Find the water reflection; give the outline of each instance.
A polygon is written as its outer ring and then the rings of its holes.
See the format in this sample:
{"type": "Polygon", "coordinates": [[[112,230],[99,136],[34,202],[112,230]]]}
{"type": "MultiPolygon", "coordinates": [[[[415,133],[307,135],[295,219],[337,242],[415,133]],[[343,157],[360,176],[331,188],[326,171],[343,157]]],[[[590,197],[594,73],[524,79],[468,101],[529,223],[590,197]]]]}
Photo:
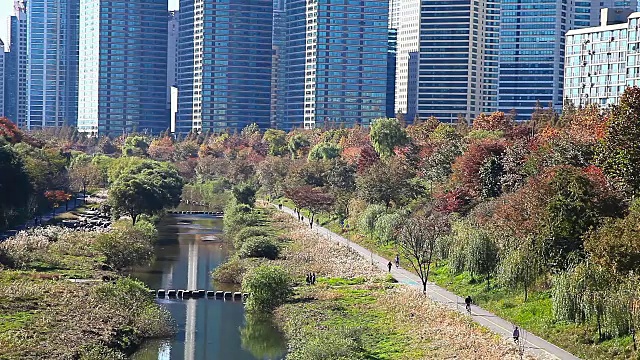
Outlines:
{"type": "MultiPolygon", "coordinates": [[[[149,342],[132,357],[141,360],[182,359],[186,360],[223,359],[251,360],[262,359],[282,359],[286,347],[282,337],[270,323],[250,318],[245,322],[244,306],[238,302],[200,299],[178,300],[163,299],[158,301],[173,315],[179,332],[173,339],[149,342]]],[[[156,259],[150,266],[132,271],[130,275],[144,281],[151,289],[195,289],[232,291],[237,289],[227,286],[216,286],[210,280],[210,272],[226,260],[229,254],[229,249],[221,240],[222,219],[204,215],[176,215],[167,217],[158,225],[159,237],[159,244],[156,250],[156,259]]]]}

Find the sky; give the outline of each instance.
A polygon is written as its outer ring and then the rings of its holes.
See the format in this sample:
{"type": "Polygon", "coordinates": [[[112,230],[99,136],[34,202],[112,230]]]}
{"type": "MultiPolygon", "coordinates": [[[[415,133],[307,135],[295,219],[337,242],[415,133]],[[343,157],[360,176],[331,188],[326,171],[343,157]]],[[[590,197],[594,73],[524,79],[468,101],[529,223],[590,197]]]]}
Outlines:
{"type": "MultiPolygon", "coordinates": [[[[13,0],[0,0],[0,38],[6,43],[8,43],[8,39],[7,18],[13,14],[13,0]]],[[[173,10],[178,9],[178,4],[179,0],[168,0],[169,4],[169,9],[173,10]]]]}

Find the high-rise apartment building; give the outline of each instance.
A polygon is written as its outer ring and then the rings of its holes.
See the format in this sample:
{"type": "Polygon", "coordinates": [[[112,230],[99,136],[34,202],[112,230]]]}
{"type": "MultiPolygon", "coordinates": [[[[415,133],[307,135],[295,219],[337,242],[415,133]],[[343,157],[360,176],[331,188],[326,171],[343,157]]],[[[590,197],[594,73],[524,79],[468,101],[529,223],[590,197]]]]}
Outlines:
{"type": "Polygon", "coordinates": [[[180,33],[178,63],[179,104],[176,128],[181,133],[192,131],[223,131],[229,129],[240,129],[254,122],[263,128],[270,127],[271,103],[273,0],[180,0],[180,33]]]}
{"type": "Polygon", "coordinates": [[[27,72],[27,103],[26,128],[30,129],[61,126],[65,124],[75,126],[77,119],[77,107],[79,10],[80,0],[29,0],[27,4],[27,53],[28,57],[27,72]]]}
{"type": "Polygon", "coordinates": [[[168,40],[167,63],[167,109],[171,109],[171,97],[172,87],[177,86],[177,57],[179,33],[179,13],[176,9],[169,12],[168,21],[168,40]]]}
{"type": "Polygon", "coordinates": [[[5,100],[4,92],[5,78],[6,74],[5,65],[5,58],[4,43],[0,38],[0,117],[5,117],[5,108],[4,104],[5,100]]]}
{"type": "MultiPolygon", "coordinates": [[[[497,57],[499,14],[499,1],[452,0],[445,3],[437,2],[421,2],[420,8],[418,42],[417,99],[417,115],[422,118],[433,116],[444,122],[454,122],[460,117],[470,120],[480,113],[494,106],[497,77],[497,57]]],[[[409,44],[399,44],[402,57],[398,66],[408,68],[398,71],[408,85],[409,72],[408,66],[416,39],[411,36],[416,33],[414,20],[410,34],[401,34],[398,40],[409,44]]],[[[401,103],[405,97],[409,103],[409,87],[406,92],[397,96],[401,103]]]]}
{"type": "Polygon", "coordinates": [[[395,112],[405,114],[406,119],[410,121],[414,120],[417,112],[417,95],[420,35],[420,6],[421,2],[418,0],[401,0],[399,3],[399,20],[397,35],[397,46],[395,80],[395,112]]]}
{"type": "Polygon", "coordinates": [[[4,90],[5,94],[5,116],[22,128],[26,126],[27,102],[27,26],[26,5],[24,1],[20,0],[14,2],[14,15],[8,19],[9,37],[9,50],[5,60],[5,69],[6,73],[4,90]]]}
{"type": "Polygon", "coordinates": [[[271,127],[278,128],[282,126],[282,119],[284,119],[285,83],[285,76],[287,69],[285,65],[286,39],[286,15],[284,7],[285,5],[283,0],[274,1],[272,46],[273,50],[272,57],[271,97],[271,119],[270,123],[271,127]]]}
{"type": "Polygon", "coordinates": [[[593,0],[569,2],[552,0],[516,0],[502,3],[500,15],[500,42],[498,108],[505,111],[516,110],[518,120],[529,120],[537,103],[546,106],[550,105],[560,111],[564,98],[562,86],[564,77],[565,35],[569,30],[593,26],[599,23],[600,9],[607,7],[615,7],[636,10],[638,1],[597,1],[593,0]]]}
{"type": "Polygon", "coordinates": [[[593,104],[603,107],[618,103],[620,96],[627,86],[640,86],[640,64],[637,60],[640,49],[640,13],[617,9],[603,9],[601,25],[596,27],[591,27],[569,31],[566,36],[566,45],[564,89],[564,98],[565,104],[571,103],[575,106],[582,107],[593,104]]]}
{"type": "Polygon", "coordinates": [[[134,131],[156,134],[170,128],[169,112],[166,108],[167,84],[167,0],[81,0],[80,17],[80,78],[78,126],[79,131],[94,134],[121,134],[134,131]]]}
{"type": "Polygon", "coordinates": [[[388,1],[378,0],[319,0],[315,1],[291,0],[286,3],[287,29],[287,44],[286,107],[285,128],[298,127],[310,128],[337,125],[353,126],[359,124],[368,125],[372,120],[386,116],[387,53],[389,46],[388,14],[389,8],[388,1]]]}

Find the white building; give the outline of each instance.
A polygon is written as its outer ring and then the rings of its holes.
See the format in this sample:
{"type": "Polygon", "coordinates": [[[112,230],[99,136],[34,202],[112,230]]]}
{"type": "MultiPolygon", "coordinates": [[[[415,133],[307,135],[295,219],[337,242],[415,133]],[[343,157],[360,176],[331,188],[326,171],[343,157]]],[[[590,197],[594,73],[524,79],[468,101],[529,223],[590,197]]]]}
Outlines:
{"type": "Polygon", "coordinates": [[[621,10],[603,9],[601,25],[596,27],[592,27],[568,31],[566,38],[566,45],[564,67],[564,103],[572,102],[575,106],[583,107],[590,104],[596,104],[602,107],[617,103],[626,86],[640,85],[640,63],[636,54],[640,51],[639,29],[640,13],[621,10]]]}
{"type": "Polygon", "coordinates": [[[177,86],[177,58],[179,27],[179,13],[176,9],[169,12],[168,23],[168,41],[167,64],[167,109],[171,109],[171,101],[172,87],[177,86]]]}
{"type": "Polygon", "coordinates": [[[396,67],[395,86],[395,112],[405,114],[407,120],[412,121],[416,115],[417,107],[417,96],[418,54],[420,43],[420,0],[399,0],[399,16],[398,31],[396,67]]]}

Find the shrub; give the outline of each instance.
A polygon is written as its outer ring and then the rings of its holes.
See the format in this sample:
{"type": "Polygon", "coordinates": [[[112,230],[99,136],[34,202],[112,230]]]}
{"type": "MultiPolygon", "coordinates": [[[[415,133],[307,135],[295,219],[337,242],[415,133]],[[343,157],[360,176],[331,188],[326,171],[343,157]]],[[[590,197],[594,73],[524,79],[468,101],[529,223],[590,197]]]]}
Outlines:
{"type": "Polygon", "coordinates": [[[241,259],[237,258],[233,258],[225,263],[219,266],[212,272],[212,276],[213,280],[217,282],[223,283],[242,284],[242,279],[247,269],[246,265],[241,259]]]}
{"type": "Polygon", "coordinates": [[[260,219],[257,212],[253,211],[250,206],[244,204],[240,204],[231,200],[225,208],[223,221],[225,234],[234,234],[238,232],[243,228],[258,225],[260,221],[260,219]]]}
{"type": "Polygon", "coordinates": [[[121,269],[132,266],[143,264],[151,260],[153,253],[153,244],[155,240],[151,229],[147,224],[143,224],[141,228],[127,224],[121,223],[110,232],[101,234],[96,238],[96,249],[106,257],[104,262],[116,269],[121,269]]]}
{"type": "Polygon", "coordinates": [[[255,237],[252,237],[245,240],[238,254],[242,258],[256,257],[261,258],[266,258],[271,260],[275,260],[278,256],[280,251],[279,247],[277,246],[271,238],[264,236],[259,236],[255,237]]]}
{"type": "Polygon", "coordinates": [[[233,238],[234,245],[236,248],[240,248],[245,240],[252,237],[263,236],[267,236],[268,234],[267,230],[262,227],[253,226],[247,227],[242,229],[235,234],[233,238]]]}
{"type": "Polygon", "coordinates": [[[247,311],[252,312],[270,312],[288,300],[293,295],[292,280],[286,271],[282,268],[277,266],[261,265],[248,273],[243,280],[242,287],[244,291],[250,293],[246,306],[247,311]]]}

